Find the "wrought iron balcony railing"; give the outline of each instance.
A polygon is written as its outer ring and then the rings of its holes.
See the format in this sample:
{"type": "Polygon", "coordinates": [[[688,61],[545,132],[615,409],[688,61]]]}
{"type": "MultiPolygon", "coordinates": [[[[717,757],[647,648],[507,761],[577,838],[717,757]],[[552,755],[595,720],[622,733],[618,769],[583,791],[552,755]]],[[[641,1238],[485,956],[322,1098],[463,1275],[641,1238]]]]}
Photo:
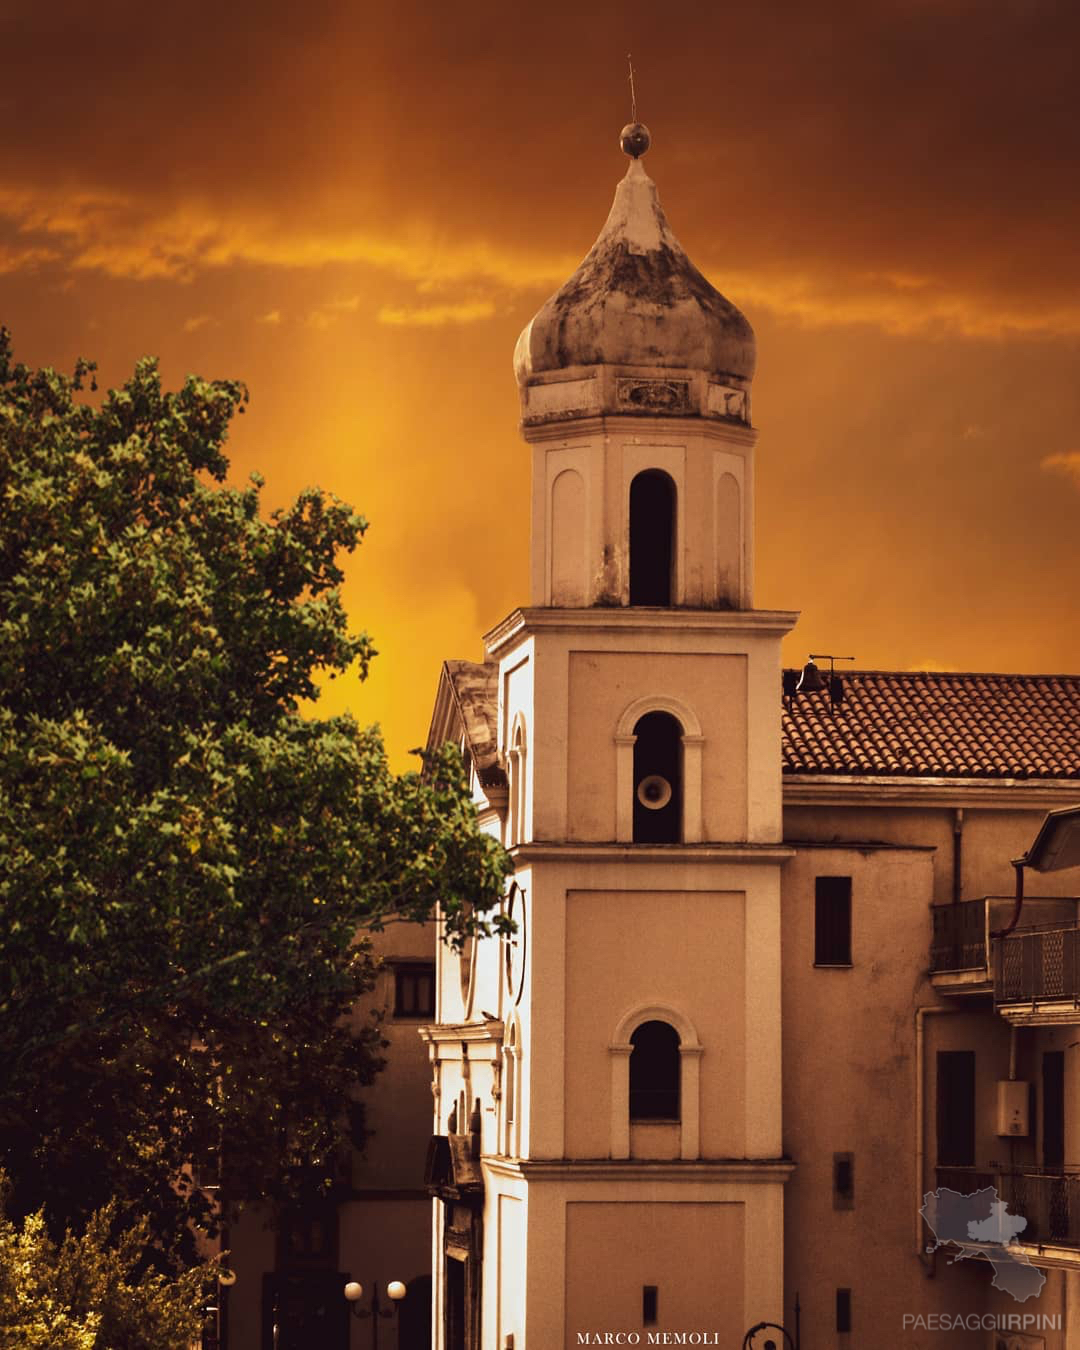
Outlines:
{"type": "Polygon", "coordinates": [[[1049,1244],[1080,1248],[1080,1172],[1074,1169],[1037,1169],[1033,1168],[999,1173],[998,1197],[1006,1202],[1012,1214],[1025,1216],[1028,1226],[1017,1235],[1016,1241],[1026,1244],[1049,1244]]]}
{"type": "Polygon", "coordinates": [[[1080,928],[1074,926],[1044,930],[1016,931],[995,943],[994,981],[995,1002],[999,1004],[1055,1002],[1080,999],[1080,928]]]}
{"type": "Polygon", "coordinates": [[[937,1186],[953,1190],[962,1195],[971,1195],[979,1191],[996,1186],[996,1172],[983,1168],[947,1166],[938,1166],[936,1170],[937,1186]]]}
{"type": "MultiPolygon", "coordinates": [[[[1009,1214],[1027,1219],[1026,1225],[1012,1240],[1025,1245],[1049,1245],[1080,1248],[1080,1167],[1049,1168],[1033,1167],[1012,1169],[940,1167],[936,1169],[937,1186],[954,1190],[963,1196],[987,1191],[985,1213],[973,1217],[990,1218],[994,1190],[999,1200],[1005,1202],[1009,1214]]],[[[1003,1229],[1001,1240],[1006,1242],[1013,1238],[1012,1226],[1003,1229]]]]}
{"type": "Polygon", "coordinates": [[[988,903],[985,898],[961,903],[934,906],[931,911],[933,924],[930,971],[934,973],[974,970],[987,965],[988,940],[988,903]]]}
{"type": "Polygon", "coordinates": [[[930,975],[975,975],[985,971],[987,988],[992,977],[997,1003],[1042,1001],[1080,996],[1080,936],[1080,900],[1074,897],[1028,897],[1024,902],[1019,926],[1002,939],[991,938],[993,933],[1008,927],[1015,909],[1014,897],[989,896],[976,900],[931,907],[933,929],[930,960],[930,975]]]}

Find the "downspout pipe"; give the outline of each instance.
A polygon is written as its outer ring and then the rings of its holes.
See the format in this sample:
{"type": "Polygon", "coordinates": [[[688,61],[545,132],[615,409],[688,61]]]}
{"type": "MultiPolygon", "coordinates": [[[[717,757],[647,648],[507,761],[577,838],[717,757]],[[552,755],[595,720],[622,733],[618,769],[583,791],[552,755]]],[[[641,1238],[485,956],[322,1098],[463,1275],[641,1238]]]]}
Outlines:
{"type": "Polygon", "coordinates": [[[1014,910],[1007,925],[1002,929],[990,931],[990,938],[995,939],[1002,938],[1010,934],[1015,928],[1020,918],[1024,896],[1024,884],[1023,869],[1026,864],[1028,855],[1024,854],[1021,858],[1012,860],[1016,878],[1014,910]]]}
{"type": "Polygon", "coordinates": [[[963,808],[956,808],[954,812],[953,829],[952,903],[958,903],[962,900],[963,884],[963,835],[964,813],[963,808]]]}

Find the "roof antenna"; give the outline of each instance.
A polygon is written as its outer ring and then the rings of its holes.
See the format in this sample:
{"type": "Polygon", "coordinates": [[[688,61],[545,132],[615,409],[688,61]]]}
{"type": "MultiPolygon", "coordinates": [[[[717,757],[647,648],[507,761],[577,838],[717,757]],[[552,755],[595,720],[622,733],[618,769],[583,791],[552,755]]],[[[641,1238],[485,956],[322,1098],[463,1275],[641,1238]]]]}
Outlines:
{"type": "Polygon", "coordinates": [[[855,657],[826,654],[810,654],[808,661],[801,671],[787,669],[783,673],[783,695],[789,707],[791,699],[796,695],[828,691],[831,711],[834,715],[837,706],[843,703],[844,689],[842,678],[835,671],[835,661],[853,661],[855,657]],[[827,680],[822,676],[816,664],[817,660],[830,660],[830,670],[827,680]]]}

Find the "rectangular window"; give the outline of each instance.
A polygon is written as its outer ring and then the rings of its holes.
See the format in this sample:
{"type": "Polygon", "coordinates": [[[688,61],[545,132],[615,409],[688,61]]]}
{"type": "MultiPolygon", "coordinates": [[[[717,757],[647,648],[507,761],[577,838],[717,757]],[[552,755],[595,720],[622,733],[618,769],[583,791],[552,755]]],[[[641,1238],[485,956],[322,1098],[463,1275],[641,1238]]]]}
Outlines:
{"type": "Polygon", "coordinates": [[[975,1165],[975,1052],[965,1051],[938,1051],[937,1056],[937,1166],[971,1167],[975,1165]]]}
{"type": "Polygon", "coordinates": [[[1064,1051],[1050,1051],[1043,1054],[1042,1067],[1043,1106],[1042,1117],[1043,1167],[1063,1167],[1065,1160],[1065,1098],[1064,1051]]]}
{"type": "Polygon", "coordinates": [[[851,1290],[847,1288],[836,1288],[836,1332],[841,1333],[849,1333],[851,1329],[852,1314],[851,1309],[851,1290]]]}
{"type": "Polygon", "coordinates": [[[312,1269],[334,1269],[337,1263],[339,1238],[339,1219],[336,1205],[324,1203],[286,1205],[281,1215],[278,1234],[278,1268],[291,1269],[302,1267],[312,1269]]]}
{"type": "Polygon", "coordinates": [[[215,1148],[203,1151],[191,1162],[192,1186],[205,1191],[220,1189],[221,1180],[221,1157],[220,1150],[215,1148]]]}
{"type": "Polygon", "coordinates": [[[435,968],[433,963],[402,963],[394,966],[395,986],[394,1018],[410,1018],[433,1017],[435,1012],[435,968]]]}
{"type": "Polygon", "coordinates": [[[658,1286],[644,1285],[642,1289],[642,1321],[644,1326],[656,1325],[658,1318],[658,1286]]]}
{"type": "Polygon", "coordinates": [[[852,1153],[835,1153],[833,1165],[833,1201],[835,1209],[854,1209],[854,1159],[852,1153]]]}
{"type": "Polygon", "coordinates": [[[815,964],[827,966],[848,966],[852,964],[851,947],[851,877],[820,876],[815,879],[815,964]]]}

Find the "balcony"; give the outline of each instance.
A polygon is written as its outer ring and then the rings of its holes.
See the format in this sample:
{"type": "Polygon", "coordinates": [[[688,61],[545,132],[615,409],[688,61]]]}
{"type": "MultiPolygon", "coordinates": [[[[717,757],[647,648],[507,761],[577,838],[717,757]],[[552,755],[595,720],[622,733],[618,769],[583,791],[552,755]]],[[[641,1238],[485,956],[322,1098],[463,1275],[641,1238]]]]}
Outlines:
{"type": "MultiPolygon", "coordinates": [[[[991,1164],[984,1169],[945,1167],[936,1168],[937,1185],[967,1195],[994,1188],[998,1199],[1005,1202],[1009,1214],[1024,1217],[1028,1224],[1014,1239],[1035,1264],[1058,1265],[1080,1270],[1080,1167],[1049,1168],[1033,1167],[1005,1168],[991,1164]]],[[[975,1219],[991,1217],[992,1196],[986,1195],[985,1214],[974,1214],[975,1219]]],[[[1004,1244],[1010,1242],[1011,1228],[1004,1228],[1000,1239],[1004,1244]]]]}
{"type": "Polygon", "coordinates": [[[1080,1021],[1080,926],[1075,922],[1068,926],[1042,927],[1016,931],[994,943],[994,999],[999,1012],[1015,1025],[1051,1025],[1057,1022],[1071,1023],[1080,1021]]]}
{"type": "Polygon", "coordinates": [[[933,934],[931,947],[930,974],[935,987],[945,992],[968,993],[986,993],[992,988],[988,959],[990,944],[992,898],[983,899],[931,907],[933,934]]]}
{"type": "Polygon", "coordinates": [[[1023,1245],[1050,1245],[1080,1248],[1080,1169],[1030,1169],[999,1173],[998,1196],[1007,1203],[1011,1213],[1024,1216],[1028,1221],[1027,1227],[1016,1238],[1023,1245]]]}
{"type": "Polygon", "coordinates": [[[1070,965],[1073,941],[1060,935],[1077,931],[1080,903],[1076,897],[1030,897],[1024,900],[1019,927],[1005,939],[992,940],[990,934],[1009,925],[1016,904],[1013,896],[989,896],[981,899],[931,907],[933,930],[930,965],[931,980],[936,990],[952,994],[994,994],[997,1005],[1037,1004],[1074,995],[1061,992],[1069,982],[1075,983],[1076,962],[1070,965]]]}

